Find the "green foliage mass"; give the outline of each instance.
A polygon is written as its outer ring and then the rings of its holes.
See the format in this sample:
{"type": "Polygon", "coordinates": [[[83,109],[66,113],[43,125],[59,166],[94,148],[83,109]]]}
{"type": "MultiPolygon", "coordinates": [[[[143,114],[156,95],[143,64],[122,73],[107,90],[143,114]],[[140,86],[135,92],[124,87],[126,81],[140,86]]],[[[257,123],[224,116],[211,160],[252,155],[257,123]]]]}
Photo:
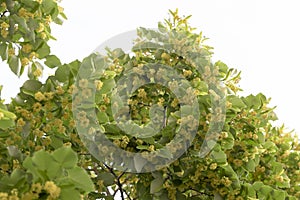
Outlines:
{"type": "MultiPolygon", "coordinates": [[[[271,124],[277,119],[273,109],[268,106],[269,100],[261,93],[244,97],[237,94],[240,89],[237,85],[240,78],[239,72],[220,61],[211,63],[212,48],[204,44],[205,38],[187,23],[190,17],[181,18],[177,12],[170,11],[170,18],[158,24],[158,31],[138,27],[137,36],[131,54],[126,53],[121,49],[108,50],[107,55],[92,54],[81,61],[77,60],[67,64],[62,64],[56,55],[51,55],[47,42],[51,37],[50,21],[61,24],[62,10],[54,0],[1,0],[0,19],[1,30],[0,45],[2,62],[6,60],[13,74],[20,75],[28,68],[28,80],[24,83],[16,97],[8,104],[0,103],[0,199],[114,199],[118,191],[123,199],[230,199],[276,199],[280,200],[300,198],[300,147],[298,138],[293,133],[285,131],[284,127],[276,127],[271,124]],[[139,88],[131,94],[129,101],[131,120],[140,126],[145,126],[150,123],[152,105],[167,109],[165,122],[160,117],[157,123],[161,122],[163,130],[154,136],[141,138],[138,134],[128,134],[117,126],[114,119],[113,108],[114,89],[123,76],[132,71],[143,74],[143,67],[166,64],[192,84],[201,113],[195,124],[197,131],[186,152],[173,162],[166,166],[161,166],[155,171],[144,173],[134,173],[119,171],[118,167],[124,160],[117,161],[113,164],[97,159],[99,153],[106,154],[111,151],[110,146],[95,145],[93,151],[87,148],[87,142],[104,139],[96,135],[92,125],[97,124],[104,135],[116,146],[128,152],[141,153],[146,161],[152,161],[151,152],[162,150],[166,146],[176,137],[177,128],[182,122],[180,111],[187,117],[193,111],[188,107],[182,107],[170,89],[156,84],[149,84],[139,88]],[[201,147],[213,123],[222,128],[217,135],[212,135],[214,143],[207,143],[208,153],[201,157],[201,147]],[[43,83],[38,80],[44,66],[53,68],[57,71],[43,83]],[[225,113],[216,112],[214,102],[224,99],[225,113]],[[220,94],[221,89],[210,83],[217,83],[223,86],[227,93],[226,98],[220,94]],[[89,128],[86,135],[79,135],[81,129],[89,128]],[[80,112],[73,111],[74,104],[76,108],[82,106],[80,112]],[[90,114],[92,110],[96,114],[97,122],[90,114]],[[212,73],[216,76],[206,76],[212,73]]],[[[184,147],[179,142],[177,146],[166,150],[161,156],[169,158],[171,154],[184,147]]],[[[144,166],[134,165],[140,169],[144,166]]]]}

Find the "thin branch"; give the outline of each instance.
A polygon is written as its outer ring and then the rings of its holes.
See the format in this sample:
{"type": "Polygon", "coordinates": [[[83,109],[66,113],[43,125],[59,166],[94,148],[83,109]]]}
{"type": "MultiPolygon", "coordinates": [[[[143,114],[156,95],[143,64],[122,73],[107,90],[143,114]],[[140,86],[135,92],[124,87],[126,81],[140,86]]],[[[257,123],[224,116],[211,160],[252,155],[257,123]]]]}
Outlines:
{"type": "Polygon", "coordinates": [[[118,190],[115,191],[115,193],[119,190],[121,194],[121,199],[124,200],[125,200],[124,193],[125,193],[122,187],[123,187],[122,183],[120,182],[120,178],[124,175],[126,170],[123,172],[122,173],[120,176],[116,176],[118,175],[114,172],[113,168],[110,167],[104,163],[103,163],[108,170],[109,168],[110,173],[115,177],[117,181],[116,180],[117,187],[118,185],[118,190]]]}
{"type": "Polygon", "coordinates": [[[4,12],[0,14],[0,18],[4,17],[5,15],[8,11],[9,10],[5,10],[4,12]]]}

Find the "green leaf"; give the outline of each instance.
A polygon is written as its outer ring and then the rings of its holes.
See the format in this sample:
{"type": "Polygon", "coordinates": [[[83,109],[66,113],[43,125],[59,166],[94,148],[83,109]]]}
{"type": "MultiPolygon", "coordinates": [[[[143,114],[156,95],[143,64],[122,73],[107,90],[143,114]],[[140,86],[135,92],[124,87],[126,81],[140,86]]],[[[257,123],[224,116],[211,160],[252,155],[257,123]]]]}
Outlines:
{"type": "Polygon", "coordinates": [[[251,94],[252,95],[247,96],[246,98],[242,98],[242,99],[247,106],[251,108],[257,109],[262,106],[262,104],[266,101],[266,97],[262,94],[260,93],[255,96],[251,94]]]}
{"type": "Polygon", "coordinates": [[[246,108],[246,104],[238,97],[233,95],[230,96],[229,97],[228,95],[227,100],[232,103],[232,109],[236,110],[237,109],[239,110],[243,108],[246,108]]]}
{"type": "Polygon", "coordinates": [[[114,88],[115,88],[116,84],[114,79],[108,79],[101,81],[103,82],[103,86],[99,92],[99,93],[103,94],[107,94],[108,93],[114,88]]]}
{"type": "Polygon", "coordinates": [[[53,10],[54,9],[58,6],[57,5],[53,0],[43,0],[42,3],[42,8],[44,13],[47,14],[51,14],[53,10]]]}
{"type": "Polygon", "coordinates": [[[78,74],[80,79],[88,79],[92,76],[93,76],[94,71],[93,67],[94,65],[93,58],[95,55],[96,54],[91,54],[91,55],[83,59],[83,60],[80,66],[78,74]]]}
{"type": "Polygon", "coordinates": [[[27,25],[26,21],[24,17],[21,17],[15,14],[11,16],[11,20],[12,18],[18,25],[18,30],[19,30],[24,33],[30,32],[29,31],[29,29],[27,25]]]}
{"type": "Polygon", "coordinates": [[[227,162],[227,158],[226,154],[222,151],[212,151],[210,155],[212,158],[213,159],[218,163],[222,164],[227,162]]]}
{"type": "Polygon", "coordinates": [[[260,188],[260,192],[266,197],[272,192],[273,188],[269,186],[265,185],[264,185],[260,188]]]}
{"type": "Polygon", "coordinates": [[[0,42],[0,55],[3,61],[7,59],[7,49],[8,45],[6,43],[2,42],[1,44],[0,42]]]}
{"type": "Polygon", "coordinates": [[[62,147],[56,150],[52,153],[53,158],[63,167],[66,168],[72,168],[77,165],[78,160],[77,155],[72,149],[73,148],[67,147],[62,147]]]}
{"type": "Polygon", "coordinates": [[[36,50],[36,52],[39,56],[40,59],[44,58],[49,55],[50,51],[50,48],[46,42],[43,42],[41,46],[36,50]]]}
{"type": "Polygon", "coordinates": [[[63,146],[63,142],[62,139],[60,139],[54,135],[52,135],[50,136],[51,140],[51,146],[56,149],[57,149],[63,146]]]}
{"type": "Polygon", "coordinates": [[[144,158],[139,155],[135,155],[134,158],[134,165],[137,172],[141,172],[145,165],[145,163],[146,165],[148,161],[144,158]]]}
{"type": "Polygon", "coordinates": [[[282,164],[278,162],[272,162],[271,164],[273,173],[277,175],[281,175],[284,171],[282,164]]]}
{"type": "Polygon", "coordinates": [[[164,23],[159,22],[158,24],[158,28],[161,33],[163,33],[167,32],[167,28],[162,24],[164,23]]]}
{"type": "Polygon", "coordinates": [[[44,63],[50,68],[54,68],[60,65],[61,65],[61,63],[58,57],[54,55],[49,55],[46,57],[46,61],[44,63]]]}
{"type": "Polygon", "coordinates": [[[19,147],[13,146],[9,146],[7,147],[9,155],[14,158],[20,158],[22,154],[21,151],[17,148],[19,147]]]}
{"type": "Polygon", "coordinates": [[[54,161],[48,163],[47,176],[50,178],[48,179],[53,179],[61,177],[63,172],[63,169],[62,169],[60,164],[54,161]]]}
{"type": "Polygon", "coordinates": [[[23,167],[29,172],[33,175],[33,179],[36,180],[40,179],[45,180],[43,176],[42,177],[38,171],[38,169],[34,164],[32,158],[33,157],[27,157],[23,162],[23,167]]]}
{"type": "Polygon", "coordinates": [[[105,112],[100,111],[98,112],[97,113],[97,117],[99,121],[99,123],[105,123],[109,122],[109,118],[105,112]]]}
{"type": "Polygon", "coordinates": [[[53,158],[52,157],[49,153],[44,150],[39,150],[41,151],[35,152],[35,153],[33,157],[32,156],[32,161],[35,167],[36,166],[39,170],[43,170],[43,171],[47,170],[49,166],[49,162],[53,162],[53,158]]]}
{"type": "Polygon", "coordinates": [[[71,188],[71,189],[69,188],[65,188],[67,189],[62,188],[60,196],[60,199],[65,199],[80,200],[82,199],[79,191],[75,189],[71,188]]]}
{"type": "Polygon", "coordinates": [[[244,186],[246,187],[247,195],[248,196],[252,198],[255,198],[256,196],[256,192],[252,185],[248,183],[244,183],[246,184],[244,186]]]}
{"type": "Polygon", "coordinates": [[[264,143],[265,141],[265,137],[263,133],[262,132],[258,132],[257,134],[259,143],[264,143]]]}
{"type": "Polygon", "coordinates": [[[76,188],[82,189],[83,190],[87,193],[95,190],[94,185],[90,177],[85,170],[81,168],[76,166],[76,167],[67,170],[68,176],[71,181],[75,184],[76,188]]]}
{"type": "Polygon", "coordinates": [[[102,181],[103,179],[103,183],[105,186],[109,186],[114,184],[115,178],[116,177],[112,176],[114,175],[108,172],[103,172],[99,174],[99,177],[102,181]]]}
{"type": "Polygon", "coordinates": [[[10,127],[13,127],[15,124],[14,120],[8,119],[1,119],[0,122],[0,129],[3,129],[4,130],[10,127]]]}
{"type": "Polygon", "coordinates": [[[251,172],[255,172],[255,168],[256,166],[254,161],[253,160],[249,160],[246,164],[246,169],[251,172]]]}
{"type": "Polygon", "coordinates": [[[258,181],[253,184],[253,188],[257,191],[264,185],[261,181],[258,181]]]}
{"type": "Polygon", "coordinates": [[[70,69],[69,69],[68,65],[62,65],[58,67],[55,73],[55,75],[56,79],[60,82],[67,82],[65,81],[69,80],[70,69]]]}
{"type": "Polygon", "coordinates": [[[21,74],[19,74],[20,70],[19,72],[20,68],[19,59],[17,56],[13,55],[10,57],[9,56],[8,63],[10,68],[13,73],[18,76],[21,74]]]}
{"type": "Polygon", "coordinates": [[[274,190],[272,195],[274,199],[279,200],[285,200],[286,198],[286,192],[281,190],[274,190]]]}
{"type": "Polygon", "coordinates": [[[162,178],[163,177],[158,177],[156,178],[152,181],[151,182],[150,189],[150,193],[153,194],[159,192],[163,187],[163,182],[164,182],[162,178]]]}
{"type": "Polygon", "coordinates": [[[34,94],[38,91],[39,91],[42,86],[42,83],[40,81],[36,80],[27,80],[20,89],[21,89],[22,92],[29,95],[34,96],[34,94]]]}

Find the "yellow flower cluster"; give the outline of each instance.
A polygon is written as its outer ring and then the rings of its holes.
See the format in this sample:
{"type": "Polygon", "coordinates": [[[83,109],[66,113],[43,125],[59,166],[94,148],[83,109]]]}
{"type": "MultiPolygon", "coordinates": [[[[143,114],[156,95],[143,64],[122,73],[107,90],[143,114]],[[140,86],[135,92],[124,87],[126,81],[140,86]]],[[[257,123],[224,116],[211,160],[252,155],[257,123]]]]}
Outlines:
{"type": "Polygon", "coordinates": [[[97,91],[101,90],[102,86],[103,86],[103,82],[99,80],[95,80],[94,84],[95,83],[96,90],[99,90],[97,91]]]}
{"type": "Polygon", "coordinates": [[[39,33],[43,32],[45,28],[43,23],[39,23],[39,27],[35,30],[39,33]]]}
{"type": "Polygon", "coordinates": [[[8,29],[10,26],[8,23],[4,22],[3,21],[0,25],[1,29],[1,35],[3,38],[7,38],[8,34],[9,34],[8,29]]]}
{"type": "Polygon", "coordinates": [[[35,96],[34,96],[37,101],[41,101],[45,100],[45,97],[43,93],[39,91],[40,92],[35,93],[35,96]]]}
{"type": "Polygon", "coordinates": [[[25,57],[21,59],[21,65],[23,66],[27,66],[30,62],[31,61],[27,58],[25,57]]]}
{"type": "Polygon", "coordinates": [[[58,186],[57,187],[53,181],[47,181],[44,186],[45,187],[43,187],[46,192],[50,195],[47,199],[52,200],[52,199],[56,199],[60,196],[61,190],[58,186]]]}
{"type": "Polygon", "coordinates": [[[32,50],[32,45],[28,44],[26,44],[22,46],[22,51],[25,53],[30,53],[32,50]]]}
{"type": "Polygon", "coordinates": [[[22,17],[26,19],[35,17],[34,16],[34,14],[28,11],[24,8],[20,8],[18,12],[18,14],[21,18],[22,17]]]}
{"type": "Polygon", "coordinates": [[[0,26],[2,29],[6,29],[10,27],[10,25],[5,22],[2,22],[0,26]]]}
{"type": "Polygon", "coordinates": [[[10,194],[6,193],[0,192],[0,200],[19,200],[20,198],[18,196],[18,190],[16,189],[12,189],[14,190],[11,190],[10,194]]]}
{"type": "Polygon", "coordinates": [[[8,51],[8,55],[10,56],[15,55],[15,51],[14,48],[9,48],[8,51]]]}
{"type": "Polygon", "coordinates": [[[9,34],[8,30],[4,29],[1,29],[1,35],[3,38],[7,38],[8,34],[9,34]]]}

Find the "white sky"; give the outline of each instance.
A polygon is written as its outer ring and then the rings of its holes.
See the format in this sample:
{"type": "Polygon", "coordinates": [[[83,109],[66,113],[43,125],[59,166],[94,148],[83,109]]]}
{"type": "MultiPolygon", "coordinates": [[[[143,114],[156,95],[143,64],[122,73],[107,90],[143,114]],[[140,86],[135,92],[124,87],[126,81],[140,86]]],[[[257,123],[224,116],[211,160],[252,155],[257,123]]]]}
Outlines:
{"type": "MultiPolygon", "coordinates": [[[[186,0],[153,0],[149,1],[133,0],[122,1],[112,0],[107,1],[93,0],[78,1],[70,0],[63,0],[62,4],[69,19],[61,26],[53,26],[53,34],[58,40],[51,43],[52,52],[57,55],[65,62],[69,62],[75,59],[81,59],[89,54],[104,41],[118,34],[135,29],[140,26],[151,28],[157,27],[157,22],[162,20],[168,16],[168,10],[178,8],[181,15],[194,15],[191,19],[191,25],[203,31],[204,35],[210,38],[207,43],[215,48],[214,61],[221,60],[227,64],[242,71],[241,87],[245,90],[244,94],[263,92],[268,97],[272,97],[271,105],[277,105],[276,112],[280,119],[288,127],[300,133],[300,107],[299,103],[300,92],[298,88],[300,84],[299,65],[300,30],[299,26],[300,18],[300,1],[295,0],[277,1],[266,0],[260,1],[256,0],[212,0],[206,1],[200,0],[196,1],[186,0]]],[[[21,82],[8,71],[6,66],[1,65],[0,84],[4,84],[3,97],[7,98],[16,95],[21,82]]]]}

